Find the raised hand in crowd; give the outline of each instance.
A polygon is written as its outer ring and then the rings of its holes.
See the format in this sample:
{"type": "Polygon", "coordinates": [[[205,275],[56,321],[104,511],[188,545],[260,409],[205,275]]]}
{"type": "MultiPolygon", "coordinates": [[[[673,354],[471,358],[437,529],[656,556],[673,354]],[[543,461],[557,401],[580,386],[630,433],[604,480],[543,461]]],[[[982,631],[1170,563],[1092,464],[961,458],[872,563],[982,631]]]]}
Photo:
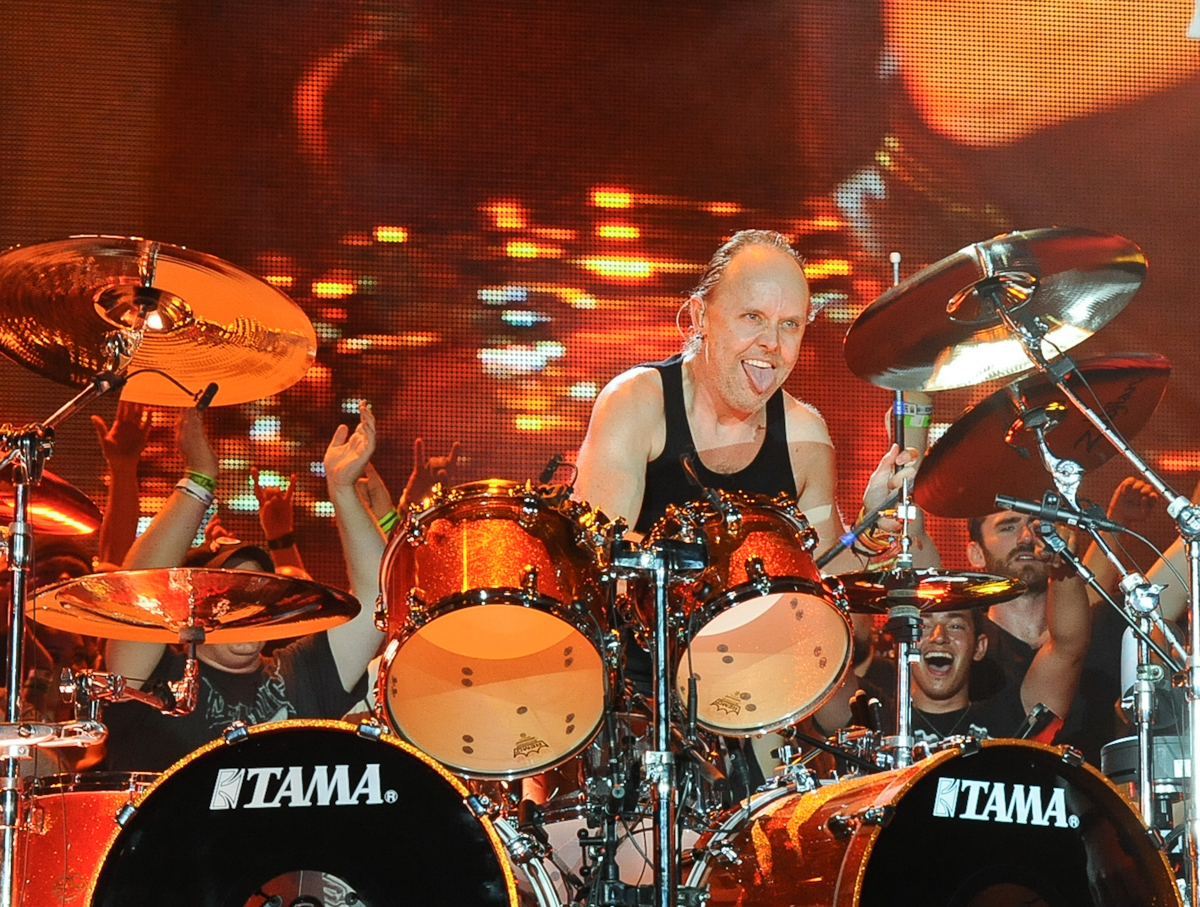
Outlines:
{"type": "Polygon", "coordinates": [[[140,510],[140,490],[138,478],[138,466],[152,429],[151,413],[145,406],[122,400],[118,405],[112,424],[108,425],[100,415],[92,415],[90,419],[95,428],[102,454],[108,466],[110,479],[103,519],[98,535],[98,561],[113,568],[121,563],[135,540],[140,510]]]}
{"type": "Polygon", "coordinates": [[[362,400],[359,405],[359,425],[351,432],[347,425],[339,425],[325,453],[323,461],[329,496],[334,508],[351,591],[364,607],[357,617],[328,631],[329,640],[344,687],[349,690],[359,678],[382,641],[382,635],[375,627],[372,614],[374,602],[379,593],[379,574],[385,546],[385,538],[375,517],[360,498],[356,489],[358,482],[366,476],[366,468],[376,448],[376,420],[368,404],[362,400]]]}
{"type": "Polygon", "coordinates": [[[447,456],[426,456],[424,440],[418,437],[413,444],[414,460],[414,469],[407,482],[396,508],[401,514],[411,504],[423,499],[437,483],[447,484],[454,474],[461,452],[461,443],[454,441],[447,456]]]}
{"type": "Polygon", "coordinates": [[[259,520],[265,535],[267,546],[275,563],[277,572],[289,575],[297,575],[307,578],[308,574],[296,544],[294,533],[294,512],[293,493],[297,477],[294,473],[290,476],[286,486],[282,488],[262,485],[258,468],[252,466],[251,471],[254,492],[258,505],[259,520]]]}

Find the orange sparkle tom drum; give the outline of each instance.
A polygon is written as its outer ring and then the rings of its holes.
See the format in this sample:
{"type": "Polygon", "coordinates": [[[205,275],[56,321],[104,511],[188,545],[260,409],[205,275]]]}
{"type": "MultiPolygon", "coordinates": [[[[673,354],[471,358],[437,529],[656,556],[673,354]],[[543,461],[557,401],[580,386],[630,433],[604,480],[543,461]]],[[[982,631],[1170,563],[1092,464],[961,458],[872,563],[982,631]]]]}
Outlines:
{"type": "Polygon", "coordinates": [[[585,505],[570,500],[566,488],[491,480],[465,484],[436,494],[410,513],[383,556],[382,587],[389,640],[381,665],[378,695],[388,722],[400,735],[461,775],[476,778],[512,779],[531,775],[561,763],[585,747],[598,729],[606,704],[608,669],[604,654],[606,593],[601,580],[606,541],[603,519],[585,505]]]}
{"type": "MultiPolygon", "coordinates": [[[[669,507],[647,536],[647,545],[665,539],[704,541],[709,565],[700,574],[674,580],[669,585],[670,618],[673,623],[675,683],[681,701],[687,701],[689,675],[697,681],[697,722],[715,733],[748,737],[791,725],[817,710],[833,694],[851,668],[852,632],[846,608],[823,582],[811,553],[817,542],[816,532],[786,494],[771,499],[759,494],[719,491],[723,514],[707,501],[669,507]]],[[[654,625],[643,596],[638,608],[645,627],[654,625]]]]}

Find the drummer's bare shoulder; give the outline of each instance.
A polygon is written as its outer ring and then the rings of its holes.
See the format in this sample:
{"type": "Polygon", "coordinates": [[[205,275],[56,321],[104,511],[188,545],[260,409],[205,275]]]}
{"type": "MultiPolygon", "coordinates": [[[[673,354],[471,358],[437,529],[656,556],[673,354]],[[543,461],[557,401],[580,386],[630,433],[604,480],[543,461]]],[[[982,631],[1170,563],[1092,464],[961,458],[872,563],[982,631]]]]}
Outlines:
{"type": "Polygon", "coordinates": [[[630,508],[639,507],[646,464],[660,452],[665,442],[665,427],[662,382],[657,370],[649,367],[635,367],[615,377],[602,389],[594,404],[588,428],[577,459],[576,496],[612,516],[636,517],[636,508],[630,513],[630,508]]]}
{"type": "Polygon", "coordinates": [[[818,443],[832,447],[832,441],[825,420],[815,407],[794,397],[785,391],[784,396],[784,410],[789,444],[818,443]]]}

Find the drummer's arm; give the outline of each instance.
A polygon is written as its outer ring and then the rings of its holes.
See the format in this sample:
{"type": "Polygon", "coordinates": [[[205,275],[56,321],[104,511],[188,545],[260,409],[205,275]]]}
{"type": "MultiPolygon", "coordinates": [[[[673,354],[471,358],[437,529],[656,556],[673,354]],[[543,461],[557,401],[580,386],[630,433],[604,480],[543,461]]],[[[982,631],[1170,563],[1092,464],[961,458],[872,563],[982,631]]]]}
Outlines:
{"type": "Polygon", "coordinates": [[[1079,576],[1062,572],[1050,579],[1046,600],[1046,616],[1050,638],[1038,650],[1027,672],[1021,688],[1022,703],[1027,713],[1038,703],[1044,704],[1060,717],[1065,718],[1072,704],[1091,637],[1091,614],[1086,585],[1079,576]]]}
{"type": "Polygon", "coordinates": [[[365,468],[375,448],[376,429],[374,416],[364,401],[359,408],[360,422],[352,434],[346,425],[338,426],[324,456],[324,466],[330,499],[335,509],[337,526],[345,559],[351,592],[361,603],[360,613],[351,620],[327,631],[327,637],[344,690],[352,691],[382,641],[382,634],[374,625],[374,604],[379,592],[379,576],[385,541],[377,521],[358,495],[355,485],[365,474],[365,468]]]}
{"type": "MultiPolygon", "coordinates": [[[[208,509],[208,503],[176,487],[140,537],[133,543],[122,565],[124,569],[166,568],[179,566],[183,561],[208,509]]],[[[126,677],[130,684],[140,688],[161,659],[165,646],[161,644],[110,640],[105,653],[107,669],[126,677]]],[[[218,471],[218,461],[205,436],[201,413],[193,408],[186,408],[181,413],[177,429],[177,442],[185,463],[185,470],[216,478],[218,471]]]]}
{"type": "Polygon", "coordinates": [[[576,461],[577,473],[574,485],[574,497],[601,511],[610,519],[625,518],[631,525],[637,520],[643,502],[646,466],[650,460],[654,438],[665,431],[662,425],[662,393],[660,380],[653,369],[636,369],[618,376],[601,391],[593,407],[588,429],[576,461]]]}

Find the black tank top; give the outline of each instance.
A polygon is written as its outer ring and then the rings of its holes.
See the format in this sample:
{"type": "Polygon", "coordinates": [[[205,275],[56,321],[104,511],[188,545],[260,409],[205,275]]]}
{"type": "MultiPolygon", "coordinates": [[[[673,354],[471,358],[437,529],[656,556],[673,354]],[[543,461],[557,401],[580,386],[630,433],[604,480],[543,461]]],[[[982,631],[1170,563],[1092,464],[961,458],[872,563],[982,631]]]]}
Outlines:
{"type": "Polygon", "coordinates": [[[690,483],[679,461],[682,454],[690,453],[698,477],[707,487],[772,495],[785,492],[795,498],[797,491],[788,449],[783,390],[778,388],[766,404],[766,436],[757,454],[750,464],[738,472],[726,474],[710,471],[699,461],[688,422],[683,391],[682,356],[676,355],[662,362],[645,363],[659,372],[663,387],[666,439],[662,454],[647,464],[644,497],[635,527],[643,535],[663,516],[669,504],[682,504],[702,498],[702,493],[690,483]]]}

